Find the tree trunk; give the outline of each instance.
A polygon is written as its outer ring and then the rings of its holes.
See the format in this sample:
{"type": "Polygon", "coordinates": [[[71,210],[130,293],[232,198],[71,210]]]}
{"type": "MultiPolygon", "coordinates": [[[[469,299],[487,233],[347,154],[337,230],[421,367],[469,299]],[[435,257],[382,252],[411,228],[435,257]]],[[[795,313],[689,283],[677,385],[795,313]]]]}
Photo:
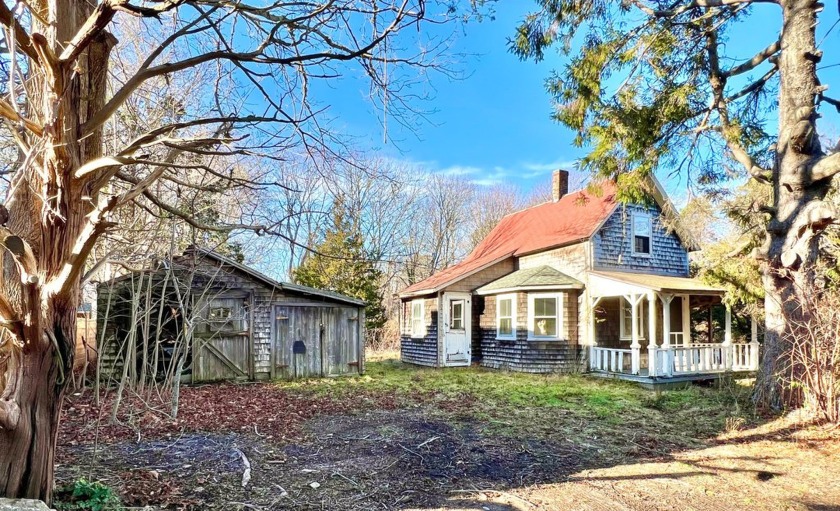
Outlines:
{"type": "Polygon", "coordinates": [[[69,356],[65,354],[62,362],[57,362],[62,356],[56,350],[56,345],[72,346],[66,340],[74,338],[71,330],[61,332],[75,322],[75,310],[65,315],[64,326],[56,324],[57,344],[47,343],[42,339],[27,343],[21,354],[19,393],[17,401],[20,412],[16,425],[13,429],[0,429],[0,494],[13,498],[35,498],[50,502],[53,483],[54,459],[62,397],[72,366],[69,356]]]}
{"type": "MultiPolygon", "coordinates": [[[[9,187],[4,204],[8,211],[8,222],[0,228],[0,275],[0,318],[7,322],[0,344],[5,353],[0,353],[0,496],[15,498],[33,498],[51,502],[55,454],[61,406],[65,389],[71,378],[75,348],[76,313],[80,299],[80,276],[83,272],[86,255],[79,247],[91,220],[87,216],[99,199],[92,182],[78,179],[74,172],[84,163],[102,155],[102,130],[82,138],[82,124],[104,104],[109,53],[115,41],[107,32],[99,34],[76,61],[60,62],[56,59],[92,12],[93,4],[79,0],[51,0],[40,5],[50,25],[34,22],[31,31],[49,56],[31,60],[26,111],[43,129],[41,136],[28,138],[31,154],[23,160],[9,187]]],[[[93,240],[98,231],[86,235],[93,240]]]]}
{"type": "Polygon", "coordinates": [[[769,223],[764,270],[766,329],[763,358],[756,386],[755,400],[758,405],[778,410],[785,405],[784,379],[786,346],[803,311],[799,307],[802,298],[814,292],[814,266],[817,258],[819,234],[833,217],[824,206],[823,200],[829,188],[830,179],[811,179],[814,162],[823,155],[816,132],[816,102],[819,85],[815,69],[819,58],[815,42],[817,5],[811,0],[782,0],[784,23],[781,54],[779,60],[780,81],[779,88],[779,132],[773,176],[774,198],[774,214],[769,223]]]}

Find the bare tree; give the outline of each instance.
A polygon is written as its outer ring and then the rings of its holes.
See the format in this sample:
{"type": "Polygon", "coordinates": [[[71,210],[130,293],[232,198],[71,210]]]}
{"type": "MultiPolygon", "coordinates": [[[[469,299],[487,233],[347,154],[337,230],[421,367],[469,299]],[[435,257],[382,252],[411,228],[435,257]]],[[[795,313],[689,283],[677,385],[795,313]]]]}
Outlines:
{"type": "Polygon", "coordinates": [[[246,158],[258,156],[280,160],[291,150],[304,154],[324,154],[337,141],[309,96],[314,82],[342,74],[357,65],[395,109],[410,106],[400,101],[400,84],[390,83],[387,66],[434,66],[432,57],[444,47],[434,41],[411,48],[423,33],[413,29],[428,17],[425,0],[249,3],[237,2],[174,0],[133,3],[127,0],[104,0],[97,4],[75,0],[40,0],[0,5],[0,24],[4,25],[3,60],[9,63],[0,114],[21,155],[10,174],[0,227],[3,279],[0,289],[0,323],[3,327],[0,363],[0,495],[50,500],[60,404],[72,365],[75,318],[84,266],[98,240],[120,220],[119,209],[131,203],[180,219],[196,229],[227,232],[236,229],[283,235],[273,223],[239,222],[200,216],[195,209],[169,202],[169,193],[179,187],[198,189],[215,185],[193,177],[196,171],[252,190],[278,185],[252,175],[246,158]],[[166,88],[170,80],[187,79],[195,71],[214,73],[216,87],[203,109],[191,112],[178,109],[178,98],[170,98],[171,114],[144,120],[133,139],[104,144],[106,132],[120,132],[127,108],[144,109],[144,104],[131,102],[152,87],[166,88]],[[112,33],[116,21],[136,17],[145,44],[129,47],[120,59],[122,48],[112,33]],[[206,164],[207,157],[234,159],[225,172],[206,164]],[[109,72],[117,61],[126,64],[109,84],[109,72]]]}

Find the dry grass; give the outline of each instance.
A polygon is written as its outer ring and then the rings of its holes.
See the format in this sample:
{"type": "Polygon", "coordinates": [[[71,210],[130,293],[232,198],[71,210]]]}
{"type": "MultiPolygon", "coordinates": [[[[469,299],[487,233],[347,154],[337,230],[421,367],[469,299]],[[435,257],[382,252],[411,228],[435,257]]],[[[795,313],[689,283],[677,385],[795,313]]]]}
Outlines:
{"type": "MultiPolygon", "coordinates": [[[[380,356],[379,362],[370,357],[366,376],[277,383],[259,389],[280,394],[287,402],[320,403],[311,414],[294,413],[301,435],[272,436],[269,429],[229,428],[208,433],[193,426],[162,440],[123,441],[95,448],[81,444],[68,450],[67,464],[57,472],[60,482],[88,473],[116,487],[136,505],[164,505],[187,509],[418,509],[511,511],[516,510],[726,510],[837,510],[839,503],[840,442],[835,431],[809,426],[794,416],[769,421],[752,413],[748,386],[736,384],[653,393],[630,384],[571,375],[527,375],[471,368],[436,370],[407,366],[380,356]],[[253,479],[247,488],[242,488],[240,451],[250,459],[253,479]]],[[[285,406],[266,411],[283,418],[285,406]]],[[[225,399],[234,407],[239,399],[225,399]]]]}

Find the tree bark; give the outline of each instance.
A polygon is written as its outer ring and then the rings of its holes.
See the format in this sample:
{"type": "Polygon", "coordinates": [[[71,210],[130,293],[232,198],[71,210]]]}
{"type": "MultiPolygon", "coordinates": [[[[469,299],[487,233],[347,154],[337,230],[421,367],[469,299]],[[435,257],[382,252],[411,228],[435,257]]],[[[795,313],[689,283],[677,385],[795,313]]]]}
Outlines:
{"type": "Polygon", "coordinates": [[[830,179],[812,180],[811,174],[815,161],[823,156],[816,132],[816,102],[819,86],[816,69],[819,58],[815,38],[817,7],[813,0],[787,0],[781,2],[784,22],[781,54],[779,60],[780,81],[779,88],[779,135],[773,172],[774,214],[769,223],[764,270],[766,329],[763,358],[756,386],[755,400],[759,405],[778,410],[785,406],[784,356],[790,335],[794,333],[795,325],[803,312],[799,305],[803,298],[814,292],[814,265],[817,259],[819,233],[831,219],[816,213],[829,189],[830,179]]]}
{"type": "Polygon", "coordinates": [[[75,310],[64,312],[62,320],[57,322],[54,335],[58,338],[56,344],[48,343],[43,338],[28,342],[22,353],[20,371],[20,392],[17,401],[21,413],[13,430],[0,428],[0,494],[14,498],[35,498],[50,502],[53,482],[54,456],[57,439],[61,401],[72,366],[70,360],[72,349],[64,356],[64,362],[56,362],[62,356],[56,350],[57,346],[71,346],[73,337],[72,326],[75,322],[75,310]]]}
{"type": "Polygon", "coordinates": [[[10,186],[4,203],[9,213],[8,224],[3,227],[4,249],[0,265],[3,280],[0,284],[0,314],[9,324],[5,346],[10,356],[4,363],[0,359],[0,495],[15,498],[32,498],[52,502],[54,460],[63,395],[72,373],[75,339],[76,313],[80,299],[78,272],[67,273],[69,267],[83,268],[85,257],[79,250],[79,244],[98,196],[90,181],[80,181],[73,175],[82,163],[102,155],[102,131],[81,138],[81,125],[104,103],[109,52],[116,41],[105,31],[74,62],[59,62],[56,58],[93,10],[91,4],[77,0],[51,0],[41,6],[49,21],[49,26],[34,21],[32,28],[33,40],[39,49],[39,59],[30,61],[30,89],[27,98],[27,112],[43,129],[42,136],[30,140],[31,153],[22,163],[10,186]]]}

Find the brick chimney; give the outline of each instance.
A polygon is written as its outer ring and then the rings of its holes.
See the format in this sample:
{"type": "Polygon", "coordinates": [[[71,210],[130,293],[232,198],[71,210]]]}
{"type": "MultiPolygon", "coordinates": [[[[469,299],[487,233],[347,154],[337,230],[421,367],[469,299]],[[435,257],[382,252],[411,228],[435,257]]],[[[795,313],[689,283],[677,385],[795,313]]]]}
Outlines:
{"type": "Polygon", "coordinates": [[[554,170],[552,178],[552,196],[554,202],[558,202],[562,197],[568,193],[569,172],[565,170],[554,170]]]}

